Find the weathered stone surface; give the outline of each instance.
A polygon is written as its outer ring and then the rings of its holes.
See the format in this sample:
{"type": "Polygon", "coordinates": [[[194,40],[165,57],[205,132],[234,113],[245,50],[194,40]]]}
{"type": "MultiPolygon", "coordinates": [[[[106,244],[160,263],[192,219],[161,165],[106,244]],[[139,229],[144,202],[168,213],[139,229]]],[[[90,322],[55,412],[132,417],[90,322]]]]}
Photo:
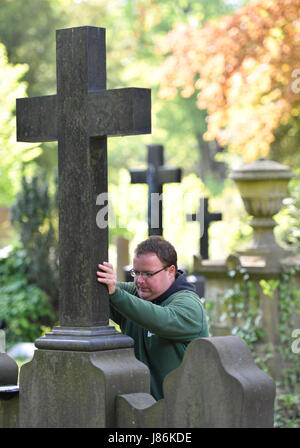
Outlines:
{"type": "Polygon", "coordinates": [[[270,268],[275,268],[279,266],[280,260],[291,254],[290,251],[284,250],[277,242],[274,236],[273,229],[277,225],[273,218],[281,209],[283,199],[288,196],[288,184],[290,180],[294,175],[288,167],[270,160],[260,159],[252,163],[247,164],[238,169],[233,171],[230,176],[235,182],[239,190],[246,210],[253,218],[250,223],[253,228],[253,235],[252,240],[248,247],[242,251],[236,252],[242,255],[259,255],[265,259],[270,268]]]}
{"type": "Polygon", "coordinates": [[[135,359],[133,349],[121,349],[95,352],[91,353],[85,352],[36,350],[33,360],[22,366],[20,380],[20,427],[26,428],[31,427],[64,428],[89,427],[100,428],[116,426],[115,413],[115,396],[127,390],[127,393],[142,392],[149,393],[150,385],[148,368],[142,363],[135,359]]]}
{"type": "Polygon", "coordinates": [[[80,27],[60,30],[56,33],[57,94],[43,97],[17,99],[17,141],[39,141],[58,140],[59,190],[60,293],[59,314],[60,326],[64,327],[107,326],[109,319],[109,302],[107,288],[96,281],[95,270],[98,263],[108,259],[108,228],[98,228],[96,221],[96,215],[99,210],[96,199],[102,193],[107,193],[107,136],[133,135],[151,132],[151,93],[150,89],[131,88],[106,90],[106,62],[105,29],[96,27],[80,27]]]}
{"type": "Polygon", "coordinates": [[[16,362],[9,356],[5,353],[0,353],[0,386],[11,385],[17,384],[18,378],[18,366],[16,362]]]}
{"type": "Polygon", "coordinates": [[[195,427],[210,428],[247,428],[272,427],[274,415],[275,382],[254,364],[248,345],[240,338],[235,336],[226,337],[201,338],[194,341],[188,346],[181,366],[169,374],[164,381],[164,399],[155,403],[147,396],[133,394],[129,395],[122,395],[117,398],[118,427],[148,427],[191,428],[195,427]]]}
{"type": "Polygon", "coordinates": [[[107,194],[107,136],[132,135],[151,132],[151,93],[149,89],[132,88],[116,90],[106,90],[106,64],[105,29],[94,27],[79,27],[56,31],[57,94],[45,97],[17,99],[17,141],[39,141],[58,140],[59,196],[59,260],[60,276],[59,299],[59,325],[35,342],[37,349],[31,362],[22,366],[20,376],[20,427],[114,427],[115,416],[114,411],[115,395],[124,392],[148,392],[150,385],[148,368],[134,358],[133,340],[109,326],[109,300],[107,286],[98,284],[96,276],[97,265],[108,259],[108,225],[104,228],[97,225],[98,198],[102,193],[107,194]]]}
{"type": "Polygon", "coordinates": [[[0,428],[14,428],[18,426],[18,388],[17,384],[18,380],[18,365],[5,351],[5,334],[3,330],[0,330],[0,428]]]}
{"type": "Polygon", "coordinates": [[[0,394],[0,428],[17,428],[19,425],[19,394],[15,393],[8,398],[4,398],[4,394],[0,394]]]}

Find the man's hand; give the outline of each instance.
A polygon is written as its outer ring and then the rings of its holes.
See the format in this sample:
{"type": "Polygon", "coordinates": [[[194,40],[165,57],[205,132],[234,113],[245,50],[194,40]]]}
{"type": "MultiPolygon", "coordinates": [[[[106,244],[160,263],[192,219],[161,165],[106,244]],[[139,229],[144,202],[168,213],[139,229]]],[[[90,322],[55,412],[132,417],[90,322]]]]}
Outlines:
{"type": "Polygon", "coordinates": [[[102,283],[107,285],[109,294],[113,294],[114,293],[116,288],[117,278],[113,268],[112,264],[107,262],[103,262],[103,264],[99,264],[98,267],[100,270],[96,272],[98,278],[97,279],[98,282],[102,283]]]}

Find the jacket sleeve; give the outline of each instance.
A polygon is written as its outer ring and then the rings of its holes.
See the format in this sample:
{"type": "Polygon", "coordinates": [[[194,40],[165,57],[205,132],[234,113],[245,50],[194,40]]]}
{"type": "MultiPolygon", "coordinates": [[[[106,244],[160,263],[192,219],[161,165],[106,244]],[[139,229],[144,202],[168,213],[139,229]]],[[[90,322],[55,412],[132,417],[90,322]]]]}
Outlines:
{"type": "Polygon", "coordinates": [[[152,333],[164,338],[185,342],[200,336],[206,323],[206,319],[200,298],[195,293],[188,291],[180,291],[175,293],[172,301],[167,306],[160,306],[141,299],[120,288],[116,288],[116,292],[110,296],[111,304],[121,315],[135,323],[147,329],[152,333]]]}
{"type": "MultiPolygon", "coordinates": [[[[126,317],[119,312],[113,305],[111,301],[110,302],[110,318],[122,328],[123,324],[125,323],[126,317]]],[[[117,282],[117,291],[122,289],[126,290],[129,294],[136,294],[136,288],[134,283],[132,282],[117,282]]]]}

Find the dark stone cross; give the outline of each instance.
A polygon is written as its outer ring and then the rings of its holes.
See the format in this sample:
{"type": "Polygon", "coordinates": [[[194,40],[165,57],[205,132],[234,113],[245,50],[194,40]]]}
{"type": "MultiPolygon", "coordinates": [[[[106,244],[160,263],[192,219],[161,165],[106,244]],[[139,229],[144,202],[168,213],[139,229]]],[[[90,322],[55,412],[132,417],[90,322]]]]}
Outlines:
{"type": "Polygon", "coordinates": [[[209,241],[208,230],[211,222],[218,221],[222,220],[222,213],[210,213],[208,210],[208,198],[201,198],[198,213],[194,214],[187,215],[187,221],[196,221],[200,222],[200,254],[202,259],[209,259],[209,241]]]}
{"type": "Polygon", "coordinates": [[[174,182],[181,182],[181,169],[164,166],[163,145],[148,145],[148,167],[146,170],[140,169],[135,169],[130,171],[131,177],[131,183],[143,183],[148,185],[148,232],[149,236],[154,235],[163,235],[162,199],[161,194],[162,194],[163,184],[174,182]]]}
{"type": "Polygon", "coordinates": [[[36,142],[58,140],[59,194],[59,238],[60,256],[59,260],[60,278],[59,316],[60,326],[56,327],[43,338],[38,339],[36,346],[42,348],[57,348],[60,344],[62,349],[89,350],[99,349],[106,342],[100,336],[111,333],[110,327],[105,328],[109,320],[109,300],[107,288],[96,281],[97,265],[108,259],[108,228],[98,228],[96,221],[97,208],[96,199],[99,194],[107,192],[107,136],[119,136],[151,133],[151,93],[150,89],[130,88],[106,90],[106,58],[105,29],[96,27],[79,27],[56,31],[57,95],[17,99],[17,141],[36,142]]]}

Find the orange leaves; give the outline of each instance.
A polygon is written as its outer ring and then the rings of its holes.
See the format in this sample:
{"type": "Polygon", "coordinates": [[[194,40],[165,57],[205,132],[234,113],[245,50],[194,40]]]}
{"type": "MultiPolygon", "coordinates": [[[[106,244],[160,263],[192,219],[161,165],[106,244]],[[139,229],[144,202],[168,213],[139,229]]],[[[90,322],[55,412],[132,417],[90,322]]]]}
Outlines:
{"type": "Polygon", "coordinates": [[[270,144],[274,139],[274,131],[300,108],[300,82],[296,70],[300,69],[300,0],[254,0],[231,16],[209,22],[205,27],[199,30],[192,29],[187,25],[179,25],[165,36],[157,41],[157,51],[167,56],[162,67],[160,97],[170,98],[178,93],[185,97],[191,96],[197,90],[197,108],[206,109],[209,115],[207,131],[204,137],[208,139],[217,139],[221,145],[228,145],[229,150],[239,152],[248,162],[269,153],[270,144]]]}

